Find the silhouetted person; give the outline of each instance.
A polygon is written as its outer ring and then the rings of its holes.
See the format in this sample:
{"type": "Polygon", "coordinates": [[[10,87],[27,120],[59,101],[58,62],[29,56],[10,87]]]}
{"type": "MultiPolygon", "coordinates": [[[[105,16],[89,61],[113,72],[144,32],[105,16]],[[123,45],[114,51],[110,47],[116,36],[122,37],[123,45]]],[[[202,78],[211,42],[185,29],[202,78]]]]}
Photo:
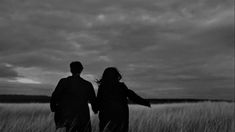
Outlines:
{"type": "Polygon", "coordinates": [[[98,82],[99,87],[98,92],[97,98],[99,113],[99,118],[100,122],[99,126],[100,128],[100,132],[106,131],[110,132],[128,132],[129,122],[129,117],[128,102],[127,98],[131,100],[136,103],[150,107],[150,102],[138,96],[136,93],[129,89],[127,87],[123,82],[119,82],[122,77],[116,68],[112,67],[108,67],[110,68],[105,69],[101,79],[98,82]]]}
{"type": "Polygon", "coordinates": [[[94,90],[94,89],[91,83],[85,80],[80,77],[80,73],[82,72],[83,68],[82,64],[79,62],[72,62],[70,65],[70,69],[72,74],[73,75],[66,78],[62,78],[59,82],[54,91],[51,98],[50,105],[52,112],[55,112],[54,121],[55,119],[56,128],[65,127],[67,132],[91,132],[90,114],[89,111],[88,102],[90,102],[94,113],[97,113],[95,102],[96,100],[96,96],[94,90]]]}

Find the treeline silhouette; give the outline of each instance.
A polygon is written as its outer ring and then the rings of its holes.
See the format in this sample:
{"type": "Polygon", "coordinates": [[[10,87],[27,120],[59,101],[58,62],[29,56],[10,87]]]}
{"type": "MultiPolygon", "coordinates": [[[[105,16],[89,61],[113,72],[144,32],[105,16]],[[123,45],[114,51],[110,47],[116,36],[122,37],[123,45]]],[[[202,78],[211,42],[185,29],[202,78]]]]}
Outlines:
{"type": "Polygon", "coordinates": [[[40,95],[0,95],[0,102],[3,103],[49,103],[50,99],[50,96],[40,95]]]}
{"type": "MultiPolygon", "coordinates": [[[[42,95],[0,95],[0,103],[49,103],[50,99],[50,96],[42,95]]],[[[176,103],[197,102],[204,102],[208,101],[213,102],[234,102],[234,100],[230,100],[214,99],[200,99],[182,98],[183,99],[179,98],[176,99],[172,98],[168,99],[150,98],[152,99],[147,99],[153,104],[157,104],[172,103],[176,103]]],[[[133,102],[129,101],[129,104],[133,104],[133,102]]]]}

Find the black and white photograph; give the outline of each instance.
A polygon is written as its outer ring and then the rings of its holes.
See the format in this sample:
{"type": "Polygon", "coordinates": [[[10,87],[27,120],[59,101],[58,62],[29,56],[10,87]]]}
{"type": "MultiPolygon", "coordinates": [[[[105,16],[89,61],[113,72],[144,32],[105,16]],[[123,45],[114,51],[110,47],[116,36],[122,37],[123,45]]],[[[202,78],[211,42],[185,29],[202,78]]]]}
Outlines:
{"type": "Polygon", "coordinates": [[[234,0],[0,0],[0,132],[235,132],[235,125],[234,49],[234,0]]]}

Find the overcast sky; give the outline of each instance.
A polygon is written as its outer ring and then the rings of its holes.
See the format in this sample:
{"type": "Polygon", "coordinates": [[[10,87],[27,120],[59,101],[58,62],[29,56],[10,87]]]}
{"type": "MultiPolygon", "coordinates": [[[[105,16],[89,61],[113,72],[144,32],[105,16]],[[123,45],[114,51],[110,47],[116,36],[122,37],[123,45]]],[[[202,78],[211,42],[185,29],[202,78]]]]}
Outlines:
{"type": "Polygon", "coordinates": [[[0,94],[45,94],[50,95],[55,86],[60,78],[65,77],[69,75],[69,63],[76,60],[81,61],[85,68],[82,76],[93,83],[95,79],[99,79],[104,69],[109,66],[114,66],[118,68],[123,76],[123,80],[128,87],[144,97],[170,98],[222,98],[230,99],[234,97],[234,4],[234,0],[0,0],[0,94]]]}

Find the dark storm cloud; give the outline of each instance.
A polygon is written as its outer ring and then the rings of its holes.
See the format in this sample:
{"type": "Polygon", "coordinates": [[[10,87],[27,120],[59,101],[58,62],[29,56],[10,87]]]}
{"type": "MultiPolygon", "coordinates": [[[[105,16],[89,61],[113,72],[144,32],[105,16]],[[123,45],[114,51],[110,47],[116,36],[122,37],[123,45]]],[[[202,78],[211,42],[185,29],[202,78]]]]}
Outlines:
{"type": "Polygon", "coordinates": [[[217,94],[206,92],[216,89],[221,92],[225,88],[230,90],[225,91],[225,95],[233,90],[234,85],[231,81],[234,77],[234,64],[233,60],[234,44],[234,16],[233,1],[229,0],[222,1],[218,0],[144,0],[122,0],[118,1],[112,0],[71,0],[67,1],[63,0],[50,0],[46,1],[28,0],[23,1],[11,0],[13,1],[1,0],[0,5],[0,59],[1,63],[14,65],[14,69],[10,69],[3,66],[7,73],[11,71],[11,74],[19,74],[27,78],[31,78],[42,83],[56,83],[57,78],[68,72],[68,64],[73,60],[81,60],[85,66],[85,73],[97,78],[101,74],[103,69],[108,66],[117,66],[124,75],[124,78],[129,86],[146,95],[157,95],[171,96],[169,92],[178,90],[178,96],[184,97],[188,96],[197,97],[200,93],[195,92],[197,86],[205,88],[205,96],[210,95],[217,96],[217,94]]]}

